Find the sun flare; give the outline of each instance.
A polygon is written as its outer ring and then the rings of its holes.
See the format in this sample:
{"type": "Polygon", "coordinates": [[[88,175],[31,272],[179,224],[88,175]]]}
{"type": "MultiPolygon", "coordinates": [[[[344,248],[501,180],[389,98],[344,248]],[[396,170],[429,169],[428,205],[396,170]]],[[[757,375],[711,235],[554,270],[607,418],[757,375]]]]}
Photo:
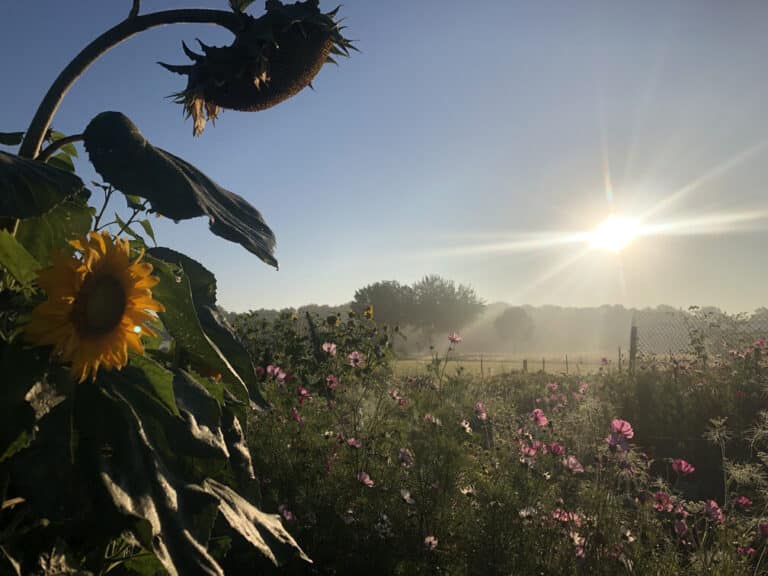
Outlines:
{"type": "Polygon", "coordinates": [[[638,222],[632,219],[611,215],[592,231],[589,235],[589,241],[592,248],[615,253],[618,254],[634,240],[639,236],[640,230],[638,222]]]}

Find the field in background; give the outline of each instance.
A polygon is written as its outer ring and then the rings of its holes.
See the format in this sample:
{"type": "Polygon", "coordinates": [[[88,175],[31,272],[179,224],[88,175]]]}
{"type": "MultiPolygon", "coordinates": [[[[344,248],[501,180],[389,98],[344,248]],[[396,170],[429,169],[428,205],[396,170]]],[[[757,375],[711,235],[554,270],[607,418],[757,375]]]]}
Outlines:
{"type": "MultiPolygon", "coordinates": [[[[525,355],[498,355],[458,354],[449,358],[448,374],[454,373],[457,367],[463,367],[465,373],[474,375],[491,376],[513,372],[545,372],[555,374],[594,374],[604,365],[603,358],[607,359],[608,363],[605,369],[611,371],[626,367],[628,361],[624,352],[619,360],[618,352],[614,351],[612,355],[589,354],[591,355],[547,355],[543,356],[525,355]]],[[[432,360],[429,356],[396,358],[393,363],[394,373],[399,376],[415,376],[425,374],[432,360]]]]}

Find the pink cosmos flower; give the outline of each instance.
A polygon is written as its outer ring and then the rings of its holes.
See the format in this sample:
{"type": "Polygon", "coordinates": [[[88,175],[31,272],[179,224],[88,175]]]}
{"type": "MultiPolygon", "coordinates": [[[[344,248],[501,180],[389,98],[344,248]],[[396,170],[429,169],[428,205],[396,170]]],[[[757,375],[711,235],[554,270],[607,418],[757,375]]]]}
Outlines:
{"type": "Polygon", "coordinates": [[[563,464],[574,474],[583,473],[584,469],[583,465],[579,462],[577,458],[571,455],[563,460],[563,464]]]}
{"type": "Polygon", "coordinates": [[[740,400],[745,398],[745,396],[746,396],[744,392],[740,390],[737,390],[735,393],[735,397],[740,400]]]}
{"type": "Polygon", "coordinates": [[[296,407],[291,408],[291,416],[293,420],[300,424],[303,424],[303,419],[300,414],[296,407]]]}
{"type": "Polygon", "coordinates": [[[427,413],[424,417],[424,422],[432,424],[436,426],[441,426],[441,420],[438,418],[434,417],[431,413],[427,413]]]}
{"type": "Polygon", "coordinates": [[[337,347],[335,343],[328,342],[324,342],[321,347],[324,352],[331,356],[336,356],[337,351],[337,347]]]}
{"type": "Polygon", "coordinates": [[[717,524],[724,522],[725,516],[722,510],[719,506],[716,501],[712,500],[707,500],[705,506],[705,511],[707,515],[711,521],[717,524]]]}
{"type": "Polygon", "coordinates": [[[292,511],[287,508],[284,504],[278,505],[278,511],[286,522],[291,522],[295,520],[295,516],[292,511]]]}
{"type": "Polygon", "coordinates": [[[357,351],[353,351],[347,356],[348,364],[353,367],[360,367],[364,366],[364,355],[357,351]]]}
{"type": "Polygon", "coordinates": [[[305,400],[309,399],[311,397],[309,391],[305,388],[303,386],[299,386],[297,390],[297,394],[300,405],[303,405],[305,400]]]}
{"type": "Polygon", "coordinates": [[[735,506],[741,509],[745,509],[751,506],[754,503],[747,496],[739,495],[732,500],[735,506]]]}
{"type": "Polygon", "coordinates": [[[541,409],[537,408],[531,412],[530,417],[538,426],[543,427],[548,424],[548,420],[544,413],[541,409]]]}
{"type": "Polygon", "coordinates": [[[674,523],[674,530],[677,536],[681,538],[687,534],[689,529],[687,524],[684,519],[677,519],[674,523]]]}
{"type": "Polygon", "coordinates": [[[581,383],[580,383],[578,388],[579,394],[583,395],[587,393],[589,387],[587,383],[583,382],[581,383]]]}
{"type": "Polygon", "coordinates": [[[546,385],[546,387],[550,392],[554,392],[557,391],[559,386],[558,385],[556,382],[551,382],[546,385]]]}
{"type": "Polygon", "coordinates": [[[753,547],[749,546],[739,546],[741,547],[737,547],[737,553],[744,556],[751,557],[755,555],[756,551],[753,547]]]}
{"type": "Polygon", "coordinates": [[[358,481],[370,488],[374,486],[375,482],[371,478],[367,472],[361,471],[357,476],[358,481]]]}
{"type": "Polygon", "coordinates": [[[438,544],[438,540],[435,536],[431,535],[424,538],[424,545],[427,550],[433,551],[437,548],[438,544]]]}
{"type": "Polygon", "coordinates": [[[455,332],[451,332],[448,336],[449,343],[453,345],[458,344],[462,342],[462,337],[458,334],[455,332]]]}
{"type": "Polygon", "coordinates": [[[265,373],[265,368],[261,366],[257,366],[255,369],[256,374],[260,377],[263,377],[265,373]]]}
{"type": "Polygon", "coordinates": [[[759,338],[755,341],[754,346],[758,348],[762,348],[766,346],[766,339],[761,337],[762,338],[759,338]]]}
{"type": "Polygon", "coordinates": [[[565,447],[562,443],[558,442],[552,442],[549,446],[549,450],[553,455],[558,456],[565,454],[565,447]]]}
{"type": "Polygon", "coordinates": [[[634,435],[634,432],[630,423],[627,421],[620,419],[614,419],[611,423],[611,432],[614,434],[618,434],[622,436],[627,439],[632,439],[634,435]]]}
{"type": "Polygon", "coordinates": [[[328,375],[326,378],[326,384],[327,388],[331,390],[335,390],[337,387],[339,382],[337,377],[334,375],[328,375]]]}
{"type": "Polygon", "coordinates": [[[760,535],[763,538],[768,539],[768,522],[764,522],[759,524],[758,527],[760,535]]]}
{"type": "Polygon", "coordinates": [[[520,441],[520,451],[523,456],[532,458],[536,456],[542,445],[540,441],[535,440],[530,444],[520,441]]]}
{"type": "Polygon", "coordinates": [[[488,417],[486,408],[483,402],[478,401],[474,407],[475,414],[479,421],[486,421],[488,417]]]}
{"type": "Polygon", "coordinates": [[[358,449],[362,447],[362,441],[353,437],[351,437],[346,441],[347,445],[353,448],[358,449]]]}
{"type": "Polygon", "coordinates": [[[670,495],[663,491],[659,491],[654,494],[654,509],[660,512],[671,512],[673,509],[673,505],[672,500],[670,495]]]}
{"type": "Polygon", "coordinates": [[[270,364],[266,367],[266,371],[267,375],[275,375],[275,374],[279,369],[279,367],[270,364]]]}
{"type": "Polygon", "coordinates": [[[672,467],[674,471],[685,476],[692,474],[695,470],[695,467],[684,459],[673,459],[672,463],[672,467]]]}

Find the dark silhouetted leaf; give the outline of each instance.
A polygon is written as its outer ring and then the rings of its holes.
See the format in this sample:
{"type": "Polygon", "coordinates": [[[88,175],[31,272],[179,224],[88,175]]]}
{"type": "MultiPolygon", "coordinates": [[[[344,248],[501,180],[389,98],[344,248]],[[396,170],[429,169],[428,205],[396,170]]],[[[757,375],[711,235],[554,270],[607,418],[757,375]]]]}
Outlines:
{"type": "Polygon", "coordinates": [[[144,219],[138,222],[142,227],[147,235],[152,239],[152,240],[156,245],[156,241],[153,229],[149,220],[144,219]]]}
{"type": "Polygon", "coordinates": [[[86,234],[91,228],[94,210],[88,206],[83,197],[63,202],[44,215],[21,221],[16,238],[42,266],[46,266],[50,261],[50,255],[54,249],[68,249],[67,241],[86,234]]]}
{"type": "Polygon", "coordinates": [[[74,173],[75,169],[74,164],[72,160],[69,155],[63,154],[58,154],[48,159],[47,164],[56,168],[69,172],[74,173]]]}
{"type": "Polygon", "coordinates": [[[0,233],[0,267],[4,267],[18,282],[25,285],[31,283],[36,277],[36,271],[41,267],[37,261],[8,231],[2,230],[0,233]]]}
{"type": "Polygon", "coordinates": [[[229,0],[229,4],[232,10],[238,12],[242,12],[246,10],[250,4],[251,4],[256,0],[229,0]]]}
{"type": "Polygon", "coordinates": [[[20,145],[22,141],[24,136],[24,132],[0,132],[0,144],[7,146],[15,146],[20,145]]]}
{"type": "Polygon", "coordinates": [[[67,198],[82,193],[85,188],[81,180],[75,175],[47,164],[6,153],[0,151],[0,217],[21,218],[36,217],[45,214],[67,198]]]}
{"type": "Polygon", "coordinates": [[[189,163],[149,143],[130,119],[118,112],[105,112],[96,116],[89,124],[84,133],[85,147],[94,166],[103,179],[125,194],[143,197],[149,200],[154,210],[177,221],[205,215],[209,218],[210,229],[215,234],[231,241],[238,243],[270,265],[278,266],[273,254],[275,243],[274,235],[257,210],[241,197],[222,188],[189,163]]]}

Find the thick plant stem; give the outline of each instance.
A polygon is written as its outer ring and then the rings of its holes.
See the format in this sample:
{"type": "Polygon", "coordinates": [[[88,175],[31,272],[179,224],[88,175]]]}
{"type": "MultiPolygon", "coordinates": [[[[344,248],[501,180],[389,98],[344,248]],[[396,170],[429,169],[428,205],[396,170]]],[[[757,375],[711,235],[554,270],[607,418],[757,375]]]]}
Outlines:
{"type": "Polygon", "coordinates": [[[84,140],[83,134],[76,134],[57,140],[41,151],[37,157],[38,160],[45,163],[57,150],[68,144],[84,140]]]}
{"type": "Polygon", "coordinates": [[[243,26],[243,16],[232,12],[204,9],[180,9],[159,12],[138,16],[130,17],[101,35],[84,48],[66,67],[59,75],[49,89],[37,110],[26,132],[19,151],[19,156],[33,159],[38,156],[46,133],[58,108],[67,92],[75,82],[93,62],[113,47],[132,36],[147,29],[168,24],[183,23],[206,23],[219,25],[237,33],[243,26]]]}

